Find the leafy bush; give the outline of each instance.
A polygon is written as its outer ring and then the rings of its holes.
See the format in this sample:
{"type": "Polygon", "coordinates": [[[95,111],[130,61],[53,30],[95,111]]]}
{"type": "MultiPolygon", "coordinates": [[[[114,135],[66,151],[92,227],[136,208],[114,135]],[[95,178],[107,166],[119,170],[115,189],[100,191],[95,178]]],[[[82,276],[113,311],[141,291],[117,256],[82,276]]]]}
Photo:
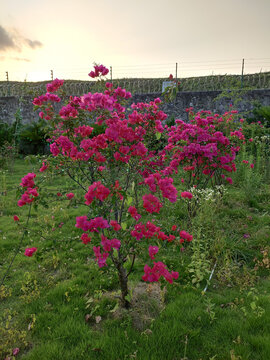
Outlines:
{"type": "Polygon", "coordinates": [[[104,124],[91,124],[91,126],[93,129],[93,130],[89,137],[92,138],[99,135],[104,133],[106,129],[106,125],[104,124]]]}
{"type": "Polygon", "coordinates": [[[19,133],[22,126],[22,119],[20,111],[20,109],[19,108],[15,114],[15,121],[10,125],[4,122],[0,123],[0,148],[7,142],[16,146],[18,141],[18,133],[19,133]]]}
{"type": "Polygon", "coordinates": [[[263,106],[260,104],[256,104],[252,112],[252,116],[247,118],[247,122],[250,123],[254,122],[254,121],[258,122],[259,120],[260,122],[264,127],[269,128],[270,128],[270,106],[263,106]]]}
{"type": "Polygon", "coordinates": [[[47,139],[48,137],[46,127],[47,125],[45,120],[40,119],[38,122],[33,123],[29,125],[25,125],[21,130],[19,134],[19,142],[18,144],[19,148],[19,152],[24,155],[35,154],[42,154],[46,153],[47,143],[47,139]]]}
{"type": "Polygon", "coordinates": [[[20,110],[15,113],[15,121],[10,125],[6,123],[0,123],[0,168],[4,168],[8,167],[10,171],[13,169],[14,161],[18,154],[18,150],[17,146],[18,142],[18,134],[21,127],[22,126],[21,121],[22,120],[20,110]]]}
{"type": "Polygon", "coordinates": [[[2,147],[6,141],[10,143],[13,139],[14,131],[13,126],[6,123],[0,123],[0,147],[2,147]]]}

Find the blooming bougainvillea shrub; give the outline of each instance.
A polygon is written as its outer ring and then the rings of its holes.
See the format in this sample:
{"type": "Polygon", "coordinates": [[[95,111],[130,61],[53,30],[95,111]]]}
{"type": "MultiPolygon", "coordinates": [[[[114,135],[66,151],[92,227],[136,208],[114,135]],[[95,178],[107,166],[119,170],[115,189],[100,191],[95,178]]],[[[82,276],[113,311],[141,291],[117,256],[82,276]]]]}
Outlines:
{"type": "MultiPolygon", "coordinates": [[[[132,94],[119,87],[115,89],[111,83],[106,83],[104,92],[85,94],[79,97],[70,97],[57,114],[53,104],[61,101],[61,87],[64,81],[56,79],[47,86],[47,93],[34,99],[33,104],[39,109],[41,117],[47,120],[51,127],[50,144],[51,156],[43,162],[39,175],[30,172],[21,181],[22,194],[17,206],[50,202],[50,200],[62,198],[67,200],[82,202],[86,209],[74,221],[74,226],[81,231],[81,241],[84,246],[88,246],[100,268],[112,266],[116,269],[120,283],[122,305],[128,308],[128,278],[135,260],[143,252],[149,253],[149,262],[145,265],[142,280],[154,283],[162,278],[171,283],[178,278],[179,273],[170,269],[158,258],[165,248],[162,244],[176,242],[180,243],[192,241],[192,236],[174,224],[173,234],[164,231],[155,222],[153,216],[161,211],[165,203],[169,204],[177,202],[178,192],[174,185],[174,181],[169,172],[164,171],[167,158],[165,153],[158,153],[152,150],[150,146],[154,139],[158,139],[164,131],[164,121],[167,115],[158,108],[162,100],[156,99],[149,103],[140,103],[131,105],[131,110],[127,113],[125,104],[132,94]],[[78,190],[65,194],[61,188],[54,194],[42,191],[41,179],[45,174],[66,175],[73,180],[78,190]],[[95,136],[93,126],[104,129],[95,136]],[[129,270],[125,264],[128,258],[133,259],[129,270]]],[[[89,75],[94,78],[106,75],[109,71],[103,65],[96,65],[89,75]]],[[[32,247],[25,250],[25,256],[31,256],[39,249],[32,247]]]]}
{"type": "MultiPolygon", "coordinates": [[[[231,173],[236,171],[235,158],[240,149],[240,145],[246,140],[239,126],[240,122],[234,119],[236,111],[227,112],[223,115],[213,114],[208,111],[202,111],[193,116],[190,123],[186,123],[181,120],[176,120],[176,125],[168,128],[168,144],[165,148],[166,152],[172,155],[170,165],[163,170],[163,175],[170,175],[178,172],[179,168],[183,169],[185,175],[183,180],[188,188],[194,187],[205,188],[210,182],[213,186],[220,185],[225,182],[232,184],[231,173]]],[[[188,109],[192,113],[192,109],[188,109]]]]}
{"type": "MultiPolygon", "coordinates": [[[[81,233],[82,246],[88,246],[99,268],[111,266],[117,271],[120,286],[122,306],[128,307],[128,277],[137,258],[147,253],[149,261],[144,267],[143,281],[156,282],[163,278],[170,284],[180,276],[176,271],[169,269],[160,259],[166,248],[165,243],[181,244],[192,241],[193,237],[186,229],[181,229],[179,225],[169,224],[170,232],[164,230],[154,219],[155,215],[160,213],[165,205],[170,205],[180,199],[190,204],[193,200],[192,188],[205,188],[210,181],[214,186],[223,183],[232,183],[231,173],[236,171],[235,158],[240,148],[240,144],[245,141],[240,125],[241,121],[235,122],[235,112],[231,111],[222,116],[205,112],[196,113],[188,124],[178,119],[172,128],[165,125],[166,115],[160,108],[161,100],[158,98],[148,103],[132,104],[128,111],[125,106],[131,97],[130,93],[120,87],[114,88],[112,83],[104,83],[104,91],[70,97],[57,113],[54,109],[54,104],[63,101],[61,91],[63,80],[55,79],[52,83],[47,85],[47,93],[34,99],[33,103],[38,110],[40,117],[48,121],[51,128],[50,141],[51,155],[43,163],[38,174],[30,173],[23,177],[21,183],[21,197],[18,201],[18,206],[44,204],[49,205],[51,201],[62,199],[70,202],[83,204],[81,215],[74,219],[74,225],[81,233]],[[56,193],[43,192],[42,176],[61,176],[65,173],[74,183],[76,190],[65,193],[60,187],[56,193]],[[160,151],[154,151],[152,145],[162,137],[167,140],[166,146],[160,151]],[[186,190],[179,193],[174,184],[175,176],[182,175],[181,182],[186,190]],[[130,268],[127,267],[127,259],[132,259],[130,268]]],[[[88,76],[100,79],[108,73],[108,69],[102,65],[96,65],[88,76]]],[[[25,255],[31,257],[40,249],[34,247],[25,249],[25,255]]]]}

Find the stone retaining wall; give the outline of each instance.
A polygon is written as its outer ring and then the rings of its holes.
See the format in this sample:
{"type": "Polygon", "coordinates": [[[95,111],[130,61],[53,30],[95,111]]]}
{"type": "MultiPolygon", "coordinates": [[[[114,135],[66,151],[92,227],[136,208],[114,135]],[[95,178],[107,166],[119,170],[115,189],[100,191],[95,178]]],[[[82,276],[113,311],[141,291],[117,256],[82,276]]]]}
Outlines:
{"type": "MultiPolygon", "coordinates": [[[[162,109],[169,117],[172,115],[176,118],[186,121],[187,119],[187,114],[185,109],[192,106],[196,111],[203,110],[212,110],[213,112],[221,114],[228,110],[230,104],[233,100],[233,93],[228,91],[225,96],[221,97],[217,101],[217,97],[221,94],[221,91],[201,91],[199,92],[179,92],[175,100],[171,103],[165,103],[162,105],[162,109]]],[[[23,124],[31,123],[38,120],[38,111],[33,111],[32,97],[26,97],[23,98],[12,96],[10,97],[0,97],[0,122],[4,122],[11,124],[15,119],[15,114],[20,108],[23,124]]],[[[270,106],[270,89],[264,89],[260,90],[253,90],[246,92],[241,96],[236,106],[239,112],[246,112],[252,110],[254,106],[254,102],[258,102],[265,106],[270,106]]],[[[150,94],[135,95],[132,99],[132,102],[149,102],[157,97],[161,97],[161,94],[154,93],[150,94]]],[[[62,104],[56,104],[56,105],[59,110],[62,104]]]]}

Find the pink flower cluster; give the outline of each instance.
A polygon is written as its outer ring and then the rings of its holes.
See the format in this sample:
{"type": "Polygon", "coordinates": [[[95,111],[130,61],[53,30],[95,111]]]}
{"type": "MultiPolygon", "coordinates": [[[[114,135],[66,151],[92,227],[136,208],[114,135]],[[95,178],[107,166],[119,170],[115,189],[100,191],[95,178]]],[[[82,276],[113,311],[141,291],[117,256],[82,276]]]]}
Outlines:
{"type": "Polygon", "coordinates": [[[154,256],[158,253],[159,249],[157,246],[149,246],[148,251],[149,251],[149,255],[152,260],[156,259],[155,258],[154,256]]]}
{"type": "Polygon", "coordinates": [[[28,173],[28,174],[24,176],[21,180],[20,186],[28,188],[33,188],[35,185],[34,180],[33,180],[36,176],[36,174],[34,173],[28,173]]]}
{"type": "Polygon", "coordinates": [[[103,65],[95,65],[94,67],[94,71],[91,71],[88,75],[93,78],[98,77],[102,75],[102,76],[106,76],[109,72],[108,68],[107,68],[103,65]]]}
{"type": "MultiPolygon", "coordinates": [[[[118,100],[124,99],[126,100],[132,97],[131,93],[120,87],[118,87],[115,89],[113,88],[113,84],[109,82],[107,82],[105,86],[106,86],[106,90],[104,92],[105,95],[109,95],[113,97],[113,98],[118,100]]],[[[117,106],[118,110],[122,108],[117,106]]]]}
{"type": "Polygon", "coordinates": [[[173,185],[173,179],[168,177],[162,178],[160,174],[159,173],[155,173],[150,175],[144,179],[144,183],[147,185],[152,192],[156,192],[159,187],[163,197],[168,199],[169,201],[173,203],[177,201],[177,190],[173,185]]]}
{"type": "Polygon", "coordinates": [[[93,250],[96,257],[96,261],[97,261],[99,267],[101,268],[107,265],[106,262],[110,252],[114,249],[119,250],[121,245],[121,241],[115,238],[110,240],[103,235],[101,235],[101,244],[103,248],[103,253],[101,252],[101,248],[100,246],[96,247],[94,245],[93,250]]]}
{"type": "Polygon", "coordinates": [[[178,173],[178,167],[182,167],[186,173],[190,173],[189,177],[189,185],[199,183],[204,175],[211,179],[222,179],[221,173],[225,171],[230,172],[236,171],[236,167],[234,161],[237,153],[240,149],[240,145],[245,139],[241,129],[230,131],[234,125],[233,120],[234,111],[226,113],[222,116],[217,114],[213,115],[208,111],[197,113],[191,123],[185,123],[180,120],[176,120],[176,125],[168,129],[168,136],[169,134],[168,144],[165,148],[167,154],[172,154],[172,159],[167,167],[161,171],[164,174],[178,173]]]}
{"type": "Polygon", "coordinates": [[[78,110],[70,104],[66,104],[68,105],[62,107],[59,112],[60,117],[65,120],[72,118],[77,118],[78,114],[78,110]]]}
{"type": "Polygon", "coordinates": [[[37,248],[35,247],[31,247],[33,248],[26,248],[25,250],[25,254],[24,252],[25,256],[29,257],[33,257],[32,256],[37,250],[37,248]]]}
{"type": "Polygon", "coordinates": [[[86,111],[91,112],[96,111],[100,109],[105,109],[109,111],[113,111],[114,109],[123,110],[123,108],[118,106],[117,104],[117,100],[115,97],[108,95],[110,94],[96,93],[93,94],[90,92],[80,97],[79,108],[86,111]]]}
{"type": "Polygon", "coordinates": [[[44,172],[48,167],[48,165],[44,162],[43,161],[42,166],[39,170],[40,172],[44,172]]]}
{"type": "Polygon", "coordinates": [[[121,241],[120,240],[115,238],[110,240],[106,237],[103,235],[101,235],[101,243],[103,247],[104,251],[109,252],[113,249],[119,250],[117,249],[119,249],[121,245],[121,241]]]}
{"type": "Polygon", "coordinates": [[[146,224],[140,223],[139,223],[134,226],[134,230],[131,230],[131,236],[135,238],[136,238],[137,241],[141,240],[144,236],[145,239],[150,239],[154,237],[160,240],[165,241],[171,242],[175,240],[175,236],[171,234],[170,235],[166,235],[163,231],[160,230],[162,229],[151,222],[149,220],[146,224]]]}
{"type": "Polygon", "coordinates": [[[143,195],[142,200],[143,198],[143,206],[146,211],[150,213],[155,213],[153,212],[159,213],[162,206],[162,204],[159,200],[158,198],[151,194],[145,194],[147,195],[143,195]]]}
{"type": "Polygon", "coordinates": [[[83,125],[84,126],[80,126],[74,129],[75,134],[80,135],[82,137],[87,137],[92,134],[93,128],[89,126],[83,125]]]}
{"type": "MultiPolygon", "coordinates": [[[[120,103],[122,98],[124,101],[132,95],[121,88],[113,89],[111,84],[107,84],[107,89],[104,93],[86,94],[80,97],[70,98],[69,103],[62,108],[59,113],[60,117],[65,120],[77,118],[80,110],[87,112],[108,111],[111,113],[96,117],[96,123],[100,125],[105,122],[106,128],[104,133],[90,138],[91,132],[91,128],[86,125],[82,125],[71,130],[69,125],[61,122],[55,132],[50,149],[53,156],[63,155],[74,160],[87,161],[91,160],[100,163],[105,163],[109,160],[107,148],[113,149],[113,157],[116,162],[128,163],[135,158],[140,161],[144,161],[148,154],[151,160],[151,154],[145,145],[144,136],[149,132],[155,133],[165,131],[161,123],[166,118],[166,114],[159,110],[160,99],[157,99],[149,104],[140,103],[131,105],[134,110],[125,120],[124,108],[120,103]]],[[[172,201],[177,201],[175,196],[176,190],[168,189],[170,180],[163,180],[160,185],[164,195],[172,201]]]]}
{"type": "Polygon", "coordinates": [[[87,233],[83,233],[81,236],[81,239],[82,241],[85,245],[91,242],[91,238],[87,233]]]}
{"type": "Polygon", "coordinates": [[[167,281],[172,284],[174,279],[178,279],[179,275],[179,273],[174,271],[169,272],[164,263],[160,262],[154,262],[154,264],[153,268],[147,265],[144,266],[144,274],[141,278],[145,281],[152,282],[157,282],[162,276],[167,281]]]}
{"type": "Polygon", "coordinates": [[[85,195],[85,199],[86,199],[85,203],[86,205],[90,205],[93,201],[95,198],[101,201],[104,201],[109,196],[110,192],[110,190],[103,185],[102,185],[100,181],[96,182],[94,182],[90,187],[89,185],[88,191],[85,195]]]}
{"type": "Polygon", "coordinates": [[[63,85],[64,81],[65,80],[60,80],[56,78],[52,81],[52,82],[46,85],[47,91],[51,93],[54,92],[55,92],[63,85]]]}
{"type": "Polygon", "coordinates": [[[184,198],[192,199],[193,197],[192,193],[191,193],[187,191],[183,191],[185,192],[181,192],[181,197],[184,198]]]}
{"type": "MultiPolygon", "coordinates": [[[[39,112],[39,117],[46,120],[50,120],[52,119],[54,114],[54,110],[52,104],[50,103],[59,103],[61,100],[59,96],[55,94],[48,92],[44,95],[42,95],[36,98],[34,98],[33,103],[36,106],[41,107],[42,111],[39,112]]],[[[47,87],[49,86],[50,89],[50,83],[49,85],[48,83],[47,87]]]]}
{"type": "Polygon", "coordinates": [[[33,179],[37,176],[36,175],[35,173],[29,173],[23,177],[20,184],[22,187],[27,188],[25,192],[23,193],[21,197],[18,201],[18,206],[21,207],[34,201],[35,198],[38,197],[37,187],[34,188],[35,184],[33,179]]]}
{"type": "Polygon", "coordinates": [[[119,225],[117,221],[113,220],[111,220],[110,223],[114,231],[118,231],[121,230],[121,226],[119,225]]]}
{"type": "Polygon", "coordinates": [[[137,221],[142,217],[140,216],[142,215],[138,214],[136,207],[132,206],[131,205],[128,209],[128,211],[133,218],[137,221]]]}
{"type": "Polygon", "coordinates": [[[54,102],[60,102],[61,100],[59,96],[55,94],[47,93],[44,95],[42,95],[34,99],[33,102],[34,105],[39,106],[44,105],[42,104],[49,101],[54,102]]]}
{"type": "Polygon", "coordinates": [[[105,252],[101,253],[100,248],[100,246],[97,247],[93,246],[93,250],[96,257],[96,261],[97,261],[99,267],[101,268],[107,265],[106,262],[107,258],[109,257],[109,253],[107,252],[105,252]]]}
{"type": "Polygon", "coordinates": [[[66,196],[70,201],[74,196],[74,193],[70,192],[72,193],[67,193],[66,196]]]}
{"type": "Polygon", "coordinates": [[[86,215],[84,216],[76,217],[76,225],[74,225],[78,228],[81,228],[83,231],[98,232],[98,229],[105,229],[110,227],[110,226],[107,220],[102,217],[98,217],[94,218],[89,221],[88,220],[87,216],[86,215]]]}
{"type": "Polygon", "coordinates": [[[187,232],[183,230],[179,232],[180,238],[180,243],[183,243],[184,241],[185,240],[189,242],[191,242],[193,240],[193,236],[191,235],[187,232]]]}
{"type": "MultiPolygon", "coordinates": [[[[165,277],[163,278],[170,283],[174,283],[173,282],[174,279],[178,279],[180,273],[172,271],[171,274],[166,267],[165,264],[159,261],[160,262],[154,262],[154,264],[153,268],[152,268],[146,264],[144,267],[144,274],[141,278],[145,281],[154,282],[158,282],[161,277],[165,277]]],[[[155,260],[155,255],[158,253],[159,249],[157,246],[149,246],[148,250],[151,260],[155,260]]]]}

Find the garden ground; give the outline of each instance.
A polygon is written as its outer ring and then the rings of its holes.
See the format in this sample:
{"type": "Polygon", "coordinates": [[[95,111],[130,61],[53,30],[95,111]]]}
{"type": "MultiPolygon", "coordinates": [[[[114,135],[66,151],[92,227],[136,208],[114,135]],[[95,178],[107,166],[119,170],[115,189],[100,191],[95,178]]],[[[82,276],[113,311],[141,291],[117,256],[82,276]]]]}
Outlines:
{"type": "MultiPolygon", "coordinates": [[[[270,283],[269,276],[270,192],[269,179],[263,177],[258,169],[242,170],[235,174],[234,185],[227,188],[222,197],[215,192],[203,195],[199,210],[192,221],[192,231],[186,215],[185,202],[179,201],[170,209],[162,209],[156,220],[168,225],[178,223],[180,227],[191,231],[194,239],[184,250],[177,244],[167,248],[166,263],[180,274],[179,279],[172,285],[144,285],[143,291],[139,291],[145,258],[139,259],[131,275],[131,296],[137,304],[129,311],[120,310],[118,304],[118,290],[117,279],[110,267],[99,269],[89,248],[81,243],[79,230],[75,228],[75,217],[81,215],[81,207],[68,202],[56,202],[49,212],[46,208],[34,213],[26,230],[27,209],[17,207],[16,190],[22,176],[39,168],[41,163],[21,159],[15,161],[14,169],[1,170],[0,217],[0,270],[2,279],[19,246],[18,254],[0,290],[0,359],[10,358],[27,359],[79,359],[200,360],[270,360],[270,283]],[[39,249],[33,258],[24,257],[25,246],[35,246],[39,249]],[[16,224],[12,218],[15,214],[21,219],[16,224]],[[208,282],[210,274],[214,268],[213,278],[208,282]],[[207,292],[203,291],[208,283],[207,292]]],[[[63,177],[61,183],[69,192],[71,184],[63,177]]],[[[57,182],[52,182],[51,189],[57,190],[57,182]]]]}

